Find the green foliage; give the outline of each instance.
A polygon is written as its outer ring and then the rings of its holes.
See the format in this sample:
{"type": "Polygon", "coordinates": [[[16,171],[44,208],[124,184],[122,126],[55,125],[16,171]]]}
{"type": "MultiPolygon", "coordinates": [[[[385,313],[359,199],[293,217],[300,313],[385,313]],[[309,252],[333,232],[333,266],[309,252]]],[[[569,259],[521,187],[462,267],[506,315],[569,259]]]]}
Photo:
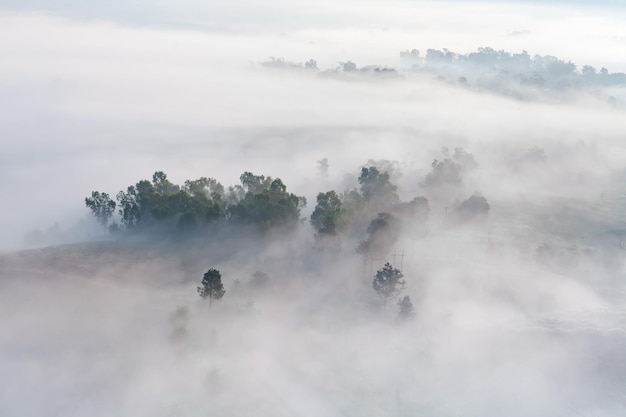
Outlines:
{"type": "Polygon", "coordinates": [[[382,269],[378,270],[372,284],[373,288],[383,301],[384,305],[386,305],[387,301],[396,297],[405,289],[405,282],[403,279],[403,273],[398,269],[393,267],[390,263],[386,263],[382,269]]]}
{"type": "Polygon", "coordinates": [[[196,288],[200,296],[205,299],[209,298],[211,304],[213,300],[218,300],[222,298],[225,294],[225,290],[222,283],[221,278],[221,274],[218,270],[211,268],[205,273],[201,282],[202,286],[196,288]]]}
{"type": "Polygon", "coordinates": [[[335,191],[329,191],[325,193],[319,193],[317,196],[317,204],[311,216],[311,223],[316,230],[318,237],[331,236],[336,235],[338,230],[341,226],[342,216],[342,203],[335,191]]]}
{"type": "Polygon", "coordinates": [[[245,192],[251,192],[254,194],[260,193],[269,188],[272,182],[271,177],[266,177],[262,175],[258,176],[253,174],[250,172],[244,172],[240,177],[241,184],[245,192]]]}
{"type": "MultiPolygon", "coordinates": [[[[87,204],[93,207],[101,222],[107,223],[111,216],[113,208],[117,206],[122,230],[139,232],[150,230],[166,231],[171,230],[194,232],[205,230],[211,224],[252,225],[262,231],[290,228],[299,224],[301,211],[306,205],[306,199],[289,192],[281,179],[245,172],[240,177],[240,184],[225,188],[213,178],[203,177],[193,180],[186,180],[182,186],[173,184],[163,171],[156,171],[150,180],[142,180],[115,195],[118,202],[101,202],[99,193],[93,195],[99,198],[86,199],[87,204]]],[[[351,235],[361,234],[363,229],[377,213],[382,211],[407,212],[424,211],[421,202],[400,203],[395,185],[390,182],[390,176],[385,170],[382,174],[375,165],[362,169],[358,179],[359,189],[347,191],[340,196],[333,190],[317,195],[317,204],[310,219],[318,238],[334,237],[347,229],[351,235]]],[[[382,166],[397,170],[396,164],[386,161],[378,161],[382,166]]],[[[327,159],[319,162],[327,168],[327,159]]]]}
{"type": "Polygon", "coordinates": [[[369,212],[367,205],[362,195],[356,190],[351,190],[343,193],[341,197],[342,203],[342,209],[344,213],[344,222],[348,225],[366,225],[370,218],[368,214],[369,212]]]}
{"type": "Polygon", "coordinates": [[[129,230],[134,228],[140,220],[141,216],[140,208],[137,199],[137,193],[134,186],[129,186],[126,192],[121,191],[117,194],[116,198],[118,202],[119,208],[118,212],[121,218],[121,222],[125,229],[129,230]]]}
{"type": "MultiPolygon", "coordinates": [[[[348,230],[349,233],[360,233],[370,220],[374,216],[378,213],[391,211],[400,202],[397,192],[397,186],[390,182],[390,174],[386,171],[381,173],[375,165],[368,167],[363,167],[358,178],[359,190],[354,189],[346,191],[341,195],[341,210],[340,223],[342,228],[348,230]]],[[[370,160],[370,163],[376,163],[390,169],[396,169],[392,162],[384,161],[375,162],[370,160]]],[[[319,218],[323,219],[324,215],[319,218]]]]}
{"type": "Polygon", "coordinates": [[[158,171],[153,174],[152,182],[155,192],[160,195],[168,195],[177,193],[179,191],[180,187],[171,183],[167,178],[167,175],[162,171],[158,171]]]}
{"type": "Polygon", "coordinates": [[[195,180],[186,180],[184,184],[184,191],[190,195],[194,197],[201,197],[210,198],[216,194],[220,196],[220,197],[224,195],[224,187],[218,182],[212,178],[202,177],[195,180]]]}
{"type": "Polygon", "coordinates": [[[397,186],[391,183],[388,172],[380,173],[376,167],[364,167],[361,171],[358,181],[360,185],[360,189],[364,200],[375,206],[388,207],[399,200],[397,193],[397,186]]]}
{"type": "Polygon", "coordinates": [[[90,197],[85,198],[85,205],[90,208],[93,214],[99,223],[104,227],[106,227],[115,209],[116,205],[115,201],[112,200],[107,193],[101,193],[97,191],[93,191],[90,197]]]}
{"type": "Polygon", "coordinates": [[[256,176],[246,171],[241,177],[242,189],[246,191],[245,196],[240,200],[230,205],[228,211],[232,222],[243,224],[254,224],[262,230],[267,230],[277,227],[291,227],[296,225],[300,218],[300,211],[306,204],[306,199],[287,192],[287,188],[279,178],[272,181],[271,177],[256,176]]]}
{"type": "Polygon", "coordinates": [[[157,171],[153,176],[152,182],[145,180],[140,181],[134,186],[128,187],[126,192],[120,191],[117,196],[121,221],[127,231],[142,225],[145,228],[158,224],[174,226],[181,230],[188,231],[197,230],[224,217],[224,204],[222,200],[224,193],[224,187],[214,179],[203,177],[196,180],[187,180],[183,187],[171,183],[163,171],[157,171]]]}

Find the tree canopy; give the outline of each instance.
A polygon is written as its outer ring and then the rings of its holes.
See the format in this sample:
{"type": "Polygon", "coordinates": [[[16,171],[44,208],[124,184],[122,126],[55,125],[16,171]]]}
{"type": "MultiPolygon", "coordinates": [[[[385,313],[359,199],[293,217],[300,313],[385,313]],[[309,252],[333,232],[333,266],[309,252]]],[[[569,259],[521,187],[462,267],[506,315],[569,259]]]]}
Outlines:
{"type": "Polygon", "coordinates": [[[318,237],[331,236],[335,236],[342,225],[342,203],[336,192],[331,190],[325,193],[319,193],[317,196],[317,204],[311,216],[311,223],[316,230],[318,237]]]}
{"type": "Polygon", "coordinates": [[[225,294],[225,290],[222,283],[221,278],[221,274],[218,270],[211,268],[205,273],[201,282],[201,286],[197,288],[199,294],[203,299],[209,298],[211,304],[213,300],[218,300],[222,298],[225,294]]]}
{"type": "Polygon", "coordinates": [[[206,177],[185,181],[183,186],[172,183],[163,171],[156,171],[150,180],[142,180],[117,193],[117,204],[107,194],[94,191],[91,197],[86,198],[85,202],[99,222],[106,226],[117,206],[121,225],[126,230],[161,230],[176,229],[187,232],[196,232],[205,229],[210,225],[222,222],[233,224],[251,224],[262,230],[268,230],[278,227],[288,227],[296,225],[300,219],[300,211],[306,204],[306,198],[287,192],[286,186],[280,178],[275,179],[246,172],[240,176],[241,185],[230,187],[228,191],[215,179],[206,177]]]}
{"type": "Polygon", "coordinates": [[[372,287],[383,301],[384,305],[390,300],[398,296],[405,288],[405,282],[403,279],[403,273],[398,269],[393,267],[390,263],[386,263],[383,268],[377,271],[372,283],[372,287]]]}
{"type": "Polygon", "coordinates": [[[115,210],[116,204],[109,196],[107,193],[101,193],[97,191],[93,191],[90,197],[85,198],[85,205],[90,209],[97,220],[103,227],[106,227],[115,210]]]}

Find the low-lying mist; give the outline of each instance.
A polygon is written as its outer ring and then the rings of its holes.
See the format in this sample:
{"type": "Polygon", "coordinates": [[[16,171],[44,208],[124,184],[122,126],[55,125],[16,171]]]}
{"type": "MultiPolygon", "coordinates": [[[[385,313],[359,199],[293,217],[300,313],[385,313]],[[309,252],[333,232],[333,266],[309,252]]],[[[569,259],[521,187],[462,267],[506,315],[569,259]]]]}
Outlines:
{"type": "Polygon", "coordinates": [[[4,148],[0,155],[0,194],[4,209],[0,221],[0,416],[120,416],[559,416],[614,417],[626,413],[626,332],[624,244],[626,233],[624,63],[616,52],[624,42],[617,13],[582,3],[558,19],[559,2],[548,6],[465,2],[419,4],[366,2],[351,21],[349,5],[293,5],[263,24],[259,19],[270,12],[251,3],[239,20],[229,6],[220,7],[188,1],[181,10],[165,1],[153,6],[116,2],[104,13],[94,6],[59,5],[52,16],[36,0],[0,13],[0,50],[6,58],[0,69],[0,123],[4,148]],[[203,279],[217,269],[225,292],[202,298],[203,279]],[[397,272],[405,284],[384,285],[397,272]]]}

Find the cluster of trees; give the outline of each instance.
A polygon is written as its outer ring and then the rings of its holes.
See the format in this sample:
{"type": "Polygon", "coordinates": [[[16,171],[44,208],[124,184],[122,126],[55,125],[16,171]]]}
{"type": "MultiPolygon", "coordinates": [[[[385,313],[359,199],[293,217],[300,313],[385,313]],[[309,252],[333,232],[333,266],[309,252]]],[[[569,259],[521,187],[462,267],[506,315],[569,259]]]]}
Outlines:
{"type": "MultiPolygon", "coordinates": [[[[174,185],[163,171],[154,172],[151,180],[142,180],[117,193],[115,200],[105,192],[94,191],[85,199],[85,203],[100,224],[113,232],[174,231],[189,233],[206,231],[227,225],[249,226],[260,232],[291,229],[301,222],[301,210],[306,206],[306,199],[289,192],[281,179],[245,172],[240,177],[240,184],[226,188],[213,178],[202,177],[198,179],[185,181],[183,185],[174,185]],[[118,221],[112,220],[117,209],[118,221]]],[[[310,217],[318,248],[335,250],[344,236],[361,241],[355,250],[366,258],[383,258],[394,244],[404,224],[424,224],[430,210],[428,198],[419,195],[409,201],[401,201],[397,187],[391,180],[390,173],[398,170],[388,161],[371,162],[362,167],[358,179],[358,186],[339,193],[334,190],[318,193],[315,207],[310,217]]],[[[452,152],[442,147],[442,158],[433,160],[431,169],[420,184],[426,192],[435,197],[458,195],[463,183],[463,175],[478,166],[472,155],[458,147],[452,152]]],[[[477,194],[457,205],[458,214],[465,219],[477,218],[488,214],[489,205],[484,197],[477,194]]],[[[328,162],[324,159],[319,163],[327,169],[328,162]]]]}
{"type": "MultiPolygon", "coordinates": [[[[393,267],[390,263],[386,263],[381,269],[377,271],[372,283],[372,287],[383,302],[383,307],[385,307],[389,301],[398,297],[406,288],[406,284],[403,273],[398,269],[393,267]]],[[[397,304],[399,308],[398,317],[404,320],[414,316],[414,309],[410,296],[406,295],[399,299],[397,304]]]]}
{"type": "MultiPolygon", "coordinates": [[[[115,201],[105,192],[94,191],[85,199],[85,203],[100,224],[113,232],[136,233],[155,231],[170,233],[202,233],[233,225],[250,228],[255,232],[290,230],[301,223],[301,210],[306,206],[306,199],[289,192],[281,179],[245,172],[240,177],[240,184],[226,188],[213,178],[202,177],[198,179],[185,181],[183,185],[174,185],[163,171],[154,172],[151,180],[142,180],[117,193],[115,201]],[[117,208],[118,222],[112,220],[117,208]]],[[[405,227],[423,225],[427,220],[430,209],[429,200],[423,196],[417,196],[409,201],[401,201],[397,187],[391,180],[390,172],[397,173],[397,167],[387,161],[372,161],[360,169],[356,187],[339,193],[334,190],[318,193],[315,207],[309,220],[315,232],[316,246],[321,251],[334,252],[340,249],[344,240],[356,241],[355,250],[366,259],[377,260],[386,258],[405,227]]],[[[462,192],[463,176],[478,166],[472,155],[461,148],[455,148],[453,152],[442,147],[441,159],[435,159],[420,185],[432,198],[449,200],[458,196],[462,192]]],[[[490,207],[485,198],[477,193],[464,201],[457,201],[455,205],[456,218],[463,221],[471,221],[487,217],[490,207]]],[[[328,160],[321,160],[319,165],[327,169],[328,160]]]]}
{"type": "Polygon", "coordinates": [[[562,90],[567,88],[588,86],[593,87],[601,86],[622,85],[626,84],[626,73],[610,73],[605,67],[597,69],[589,65],[584,65],[580,68],[571,61],[565,61],[550,55],[537,55],[531,56],[526,50],[519,53],[512,53],[487,47],[480,47],[477,51],[466,54],[459,54],[446,49],[428,49],[422,57],[418,49],[400,51],[400,56],[411,65],[411,70],[429,72],[449,78],[455,76],[461,83],[468,83],[468,78],[482,87],[499,87],[506,80],[513,81],[518,84],[537,87],[549,90],[562,90]]]}
{"type": "Polygon", "coordinates": [[[270,57],[268,61],[259,62],[260,67],[268,69],[291,70],[301,70],[327,76],[342,74],[353,74],[370,75],[385,78],[394,78],[401,77],[398,71],[394,68],[386,66],[374,65],[367,65],[359,68],[357,64],[352,61],[339,62],[338,66],[334,68],[322,71],[318,68],[316,60],[311,59],[303,63],[289,61],[282,58],[270,57]]]}
{"type": "Polygon", "coordinates": [[[300,211],[306,204],[306,199],[289,192],[281,179],[255,175],[246,171],[240,178],[241,184],[233,186],[226,190],[216,179],[203,177],[195,180],[187,180],[182,186],[171,183],[164,172],[158,171],[152,176],[152,181],[143,180],[118,193],[115,201],[106,193],[95,191],[85,199],[85,204],[92,212],[100,224],[114,230],[121,228],[125,230],[170,229],[174,228],[184,231],[196,231],[221,222],[253,225],[262,230],[266,230],[277,227],[288,227],[297,224],[300,217],[300,211]],[[109,224],[117,207],[120,225],[114,222],[109,224]]]}
{"type": "MultiPolygon", "coordinates": [[[[320,70],[314,58],[304,62],[294,62],[272,57],[267,61],[259,63],[260,67],[273,69],[302,71],[328,77],[352,77],[356,75],[372,77],[376,79],[395,79],[404,77],[403,72],[416,72],[432,74],[440,79],[495,92],[518,98],[529,99],[539,94],[558,97],[558,93],[575,89],[582,89],[592,94],[599,95],[599,88],[626,84],[626,73],[611,73],[604,67],[598,69],[588,65],[578,66],[570,61],[566,61],[550,55],[531,55],[525,50],[519,53],[513,53],[488,47],[480,47],[476,51],[465,54],[456,53],[446,49],[428,49],[423,56],[418,49],[400,51],[400,55],[409,66],[400,71],[395,68],[383,65],[367,65],[360,67],[354,62],[350,60],[339,62],[335,68],[320,70]]],[[[611,96],[606,99],[610,105],[618,105],[616,98],[611,96]]]]}
{"type": "MultiPolygon", "coordinates": [[[[358,244],[357,251],[365,257],[376,258],[383,258],[392,247],[405,224],[422,224],[427,220],[430,209],[429,200],[423,196],[417,196],[409,201],[401,201],[398,194],[398,187],[392,183],[389,173],[393,168],[381,161],[377,164],[371,160],[369,166],[363,167],[358,178],[358,188],[347,190],[340,194],[333,190],[317,194],[317,203],[310,219],[312,225],[315,230],[318,243],[323,247],[329,243],[332,249],[341,235],[366,237],[358,244]],[[385,170],[379,169],[377,165],[384,166],[385,170]]],[[[469,173],[478,167],[473,155],[460,148],[455,148],[453,152],[444,147],[441,151],[442,159],[433,161],[431,171],[427,173],[420,185],[431,196],[448,200],[455,199],[461,194],[463,185],[463,175],[469,173]]],[[[488,215],[490,207],[486,199],[480,193],[476,193],[464,201],[457,201],[454,206],[457,218],[464,221],[484,218],[488,215]]]]}
{"type": "Polygon", "coordinates": [[[362,167],[358,180],[359,187],[340,194],[333,190],[317,194],[317,204],[311,216],[311,223],[316,233],[317,242],[321,248],[329,247],[333,249],[338,242],[340,235],[357,236],[365,234],[366,238],[358,245],[357,252],[366,257],[384,256],[389,250],[399,235],[401,222],[422,222],[426,220],[429,210],[429,203],[427,198],[419,196],[408,202],[402,202],[399,198],[396,185],[391,182],[390,175],[387,171],[381,172],[376,166],[362,167]]]}
{"type": "MultiPolygon", "coordinates": [[[[497,75],[514,78],[522,84],[548,88],[563,88],[588,84],[608,86],[626,84],[626,73],[611,73],[604,67],[598,69],[589,65],[584,65],[579,68],[574,62],[562,60],[552,55],[530,55],[525,49],[519,53],[513,53],[503,50],[497,50],[490,47],[480,47],[476,51],[465,54],[456,53],[447,49],[427,49],[423,56],[418,49],[400,51],[400,56],[409,64],[411,70],[431,72],[441,75],[461,74],[458,81],[467,82],[469,77],[474,79],[497,75]]],[[[316,60],[312,59],[305,62],[293,62],[280,58],[271,57],[268,61],[260,62],[259,65],[264,68],[314,71],[325,75],[341,73],[352,74],[373,74],[383,76],[400,77],[399,71],[392,67],[377,65],[367,65],[360,67],[351,60],[341,61],[337,67],[322,71],[318,68],[316,60]]]]}
{"type": "MultiPolygon", "coordinates": [[[[143,180],[118,193],[114,201],[107,193],[94,191],[84,201],[100,224],[111,229],[130,233],[153,229],[185,232],[204,230],[213,225],[249,225],[259,232],[280,229],[288,230],[301,223],[300,213],[306,202],[305,198],[289,192],[281,179],[245,172],[240,177],[240,183],[227,189],[214,179],[205,177],[185,181],[183,185],[172,184],[162,170],[154,173],[151,181],[143,180]],[[110,222],[117,208],[120,224],[110,222]]],[[[397,166],[387,161],[371,161],[361,168],[356,187],[340,193],[334,190],[318,193],[315,207],[310,217],[310,223],[315,231],[316,245],[322,250],[335,250],[344,236],[360,242],[355,251],[369,261],[385,260],[405,225],[421,224],[427,220],[430,208],[427,197],[418,196],[409,201],[401,201],[397,187],[391,180],[391,173],[398,174],[397,166]]],[[[453,189],[458,190],[463,184],[463,174],[479,166],[471,155],[460,147],[451,152],[446,148],[441,149],[441,159],[435,159],[420,185],[433,196],[440,190],[453,189]]],[[[406,286],[402,272],[388,263],[375,273],[372,286],[385,308],[390,300],[398,298],[399,317],[405,319],[414,316],[413,305],[409,296],[400,297],[406,286]]],[[[226,293],[219,270],[212,268],[205,273],[197,291],[201,298],[209,299],[209,304],[221,299],[226,293]]],[[[488,215],[489,203],[478,193],[462,202],[457,202],[456,209],[460,218],[473,219],[488,215]]],[[[258,271],[252,276],[251,285],[260,288],[267,285],[270,277],[258,271]]],[[[184,332],[184,314],[180,313],[174,324],[175,335],[184,332]]],[[[318,162],[321,175],[327,172],[328,161],[324,159],[318,162]]]]}

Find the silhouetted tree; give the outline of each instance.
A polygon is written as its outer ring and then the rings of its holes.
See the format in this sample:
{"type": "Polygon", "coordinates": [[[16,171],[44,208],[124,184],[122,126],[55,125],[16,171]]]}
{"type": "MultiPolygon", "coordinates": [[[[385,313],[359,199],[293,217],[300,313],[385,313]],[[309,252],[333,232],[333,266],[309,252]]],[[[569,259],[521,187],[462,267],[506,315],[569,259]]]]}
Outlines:
{"type": "Polygon", "coordinates": [[[85,198],[85,205],[90,208],[93,214],[96,218],[99,223],[105,228],[113,213],[117,204],[112,200],[107,193],[101,193],[97,191],[93,191],[90,197],[85,198]]]}
{"type": "MultiPolygon", "coordinates": [[[[272,180],[272,177],[258,176],[246,171],[241,177],[242,186],[240,187],[245,193],[242,199],[233,201],[228,208],[228,213],[232,222],[254,224],[262,230],[268,230],[280,226],[294,227],[300,218],[300,210],[306,206],[306,199],[287,192],[286,186],[279,178],[272,180]]],[[[232,188],[232,193],[239,193],[236,188],[232,188]]],[[[237,195],[232,196],[236,199],[237,195]]]]}
{"type": "Polygon", "coordinates": [[[344,62],[340,62],[340,65],[343,71],[346,72],[354,72],[358,71],[358,69],[357,65],[353,62],[348,60],[349,61],[344,62]]]}
{"type": "Polygon", "coordinates": [[[393,267],[390,263],[386,263],[382,269],[378,270],[372,284],[373,288],[383,301],[383,305],[386,306],[388,300],[392,299],[398,296],[405,288],[405,282],[403,279],[403,273],[398,269],[393,267]]]}
{"type": "Polygon", "coordinates": [[[125,229],[129,230],[135,227],[139,222],[141,218],[141,214],[139,205],[137,201],[137,193],[134,186],[129,186],[126,192],[120,191],[116,196],[119,206],[118,212],[121,218],[121,222],[125,229]]]}
{"type": "Polygon", "coordinates": [[[223,286],[221,279],[221,274],[218,270],[211,268],[205,273],[201,282],[202,286],[196,288],[199,294],[203,299],[209,298],[211,304],[213,300],[218,300],[222,298],[226,292],[223,286]]]}
{"type": "Polygon", "coordinates": [[[267,176],[267,178],[263,175],[255,175],[250,172],[244,172],[240,177],[241,184],[245,192],[252,192],[253,194],[257,194],[262,192],[268,189],[272,182],[272,178],[267,176]]]}
{"type": "Polygon", "coordinates": [[[387,208],[399,200],[397,193],[397,186],[390,182],[390,176],[388,172],[381,173],[376,167],[365,167],[361,169],[361,173],[358,179],[360,186],[361,193],[366,202],[374,206],[377,210],[387,208]]]}
{"type": "Polygon", "coordinates": [[[462,219],[466,220],[479,219],[486,218],[489,212],[490,207],[485,197],[477,193],[476,193],[469,198],[461,203],[457,210],[462,219]]]}
{"type": "Polygon", "coordinates": [[[158,171],[153,174],[153,180],[152,180],[154,188],[157,194],[166,195],[174,194],[179,191],[180,187],[172,183],[167,179],[167,175],[162,171],[158,171]]]}
{"type": "Polygon", "coordinates": [[[317,204],[311,216],[311,223],[316,230],[318,237],[331,236],[336,235],[341,223],[342,203],[335,191],[329,191],[325,193],[319,193],[317,196],[317,204]]]}

